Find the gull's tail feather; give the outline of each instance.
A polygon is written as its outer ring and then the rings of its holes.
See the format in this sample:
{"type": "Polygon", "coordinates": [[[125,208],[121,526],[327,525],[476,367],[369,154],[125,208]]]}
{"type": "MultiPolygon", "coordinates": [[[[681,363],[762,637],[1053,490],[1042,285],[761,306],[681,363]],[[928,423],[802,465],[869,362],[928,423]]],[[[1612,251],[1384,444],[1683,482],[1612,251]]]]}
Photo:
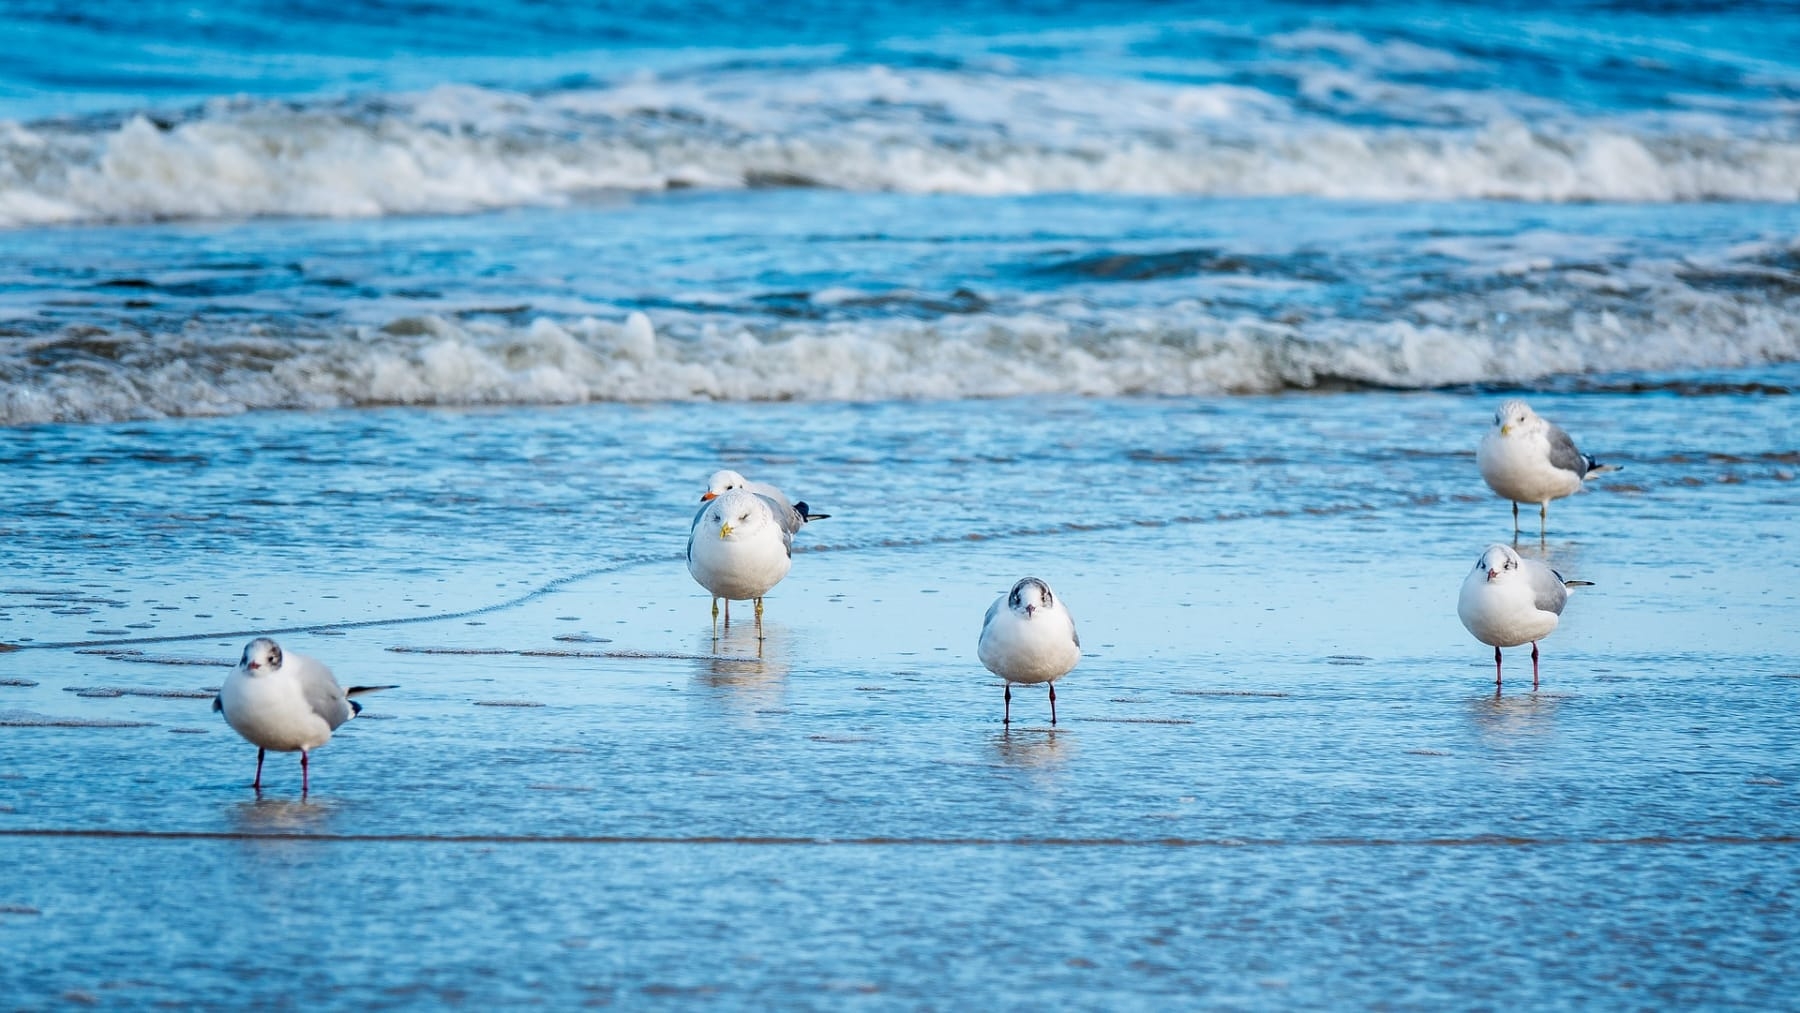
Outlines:
{"type": "Polygon", "coordinates": [[[794,504],[794,509],[806,522],[827,519],[832,515],[824,514],[816,514],[811,512],[808,505],[804,500],[794,504]]]}
{"type": "Polygon", "coordinates": [[[1614,472],[1623,470],[1622,466],[1602,463],[1593,457],[1584,455],[1587,467],[1583,477],[1585,479],[1592,478],[1603,473],[1614,472]]]}
{"type": "MultiPolygon", "coordinates": [[[[345,692],[347,698],[354,698],[359,695],[384,690],[398,688],[398,685],[380,685],[376,686],[355,686],[348,688],[345,692]]],[[[354,699],[349,699],[349,704],[351,708],[352,719],[363,711],[363,706],[354,699]]]]}

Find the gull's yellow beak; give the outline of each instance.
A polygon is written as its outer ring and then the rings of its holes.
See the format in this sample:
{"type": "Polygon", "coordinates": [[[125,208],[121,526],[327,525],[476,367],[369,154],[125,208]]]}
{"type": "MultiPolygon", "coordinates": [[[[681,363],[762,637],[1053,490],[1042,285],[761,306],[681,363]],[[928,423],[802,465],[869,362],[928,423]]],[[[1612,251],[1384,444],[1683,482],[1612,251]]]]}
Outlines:
{"type": "Polygon", "coordinates": [[[728,522],[721,525],[720,532],[720,538],[727,538],[731,536],[733,532],[732,524],[728,522]]]}
{"type": "Polygon", "coordinates": [[[1511,428],[1510,424],[1505,424],[1501,426],[1500,432],[1504,436],[1510,435],[1511,428]]]}
{"type": "Polygon", "coordinates": [[[703,493],[701,500],[702,502],[706,502],[716,498],[718,494],[710,491],[703,493]]]}

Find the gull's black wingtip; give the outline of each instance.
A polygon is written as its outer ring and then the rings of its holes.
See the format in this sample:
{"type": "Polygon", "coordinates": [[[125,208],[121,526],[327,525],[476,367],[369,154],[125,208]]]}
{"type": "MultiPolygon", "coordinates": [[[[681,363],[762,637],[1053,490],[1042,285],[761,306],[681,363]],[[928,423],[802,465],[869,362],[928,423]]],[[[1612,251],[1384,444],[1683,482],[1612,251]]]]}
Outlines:
{"type": "Polygon", "coordinates": [[[805,501],[801,501],[795,504],[795,510],[806,522],[810,522],[818,520],[828,519],[831,515],[825,514],[817,514],[810,512],[808,505],[805,501]]]}
{"type": "Polygon", "coordinates": [[[1582,478],[1591,478],[1601,474],[1622,471],[1624,466],[1604,463],[1591,456],[1584,455],[1587,467],[1582,478]]]}

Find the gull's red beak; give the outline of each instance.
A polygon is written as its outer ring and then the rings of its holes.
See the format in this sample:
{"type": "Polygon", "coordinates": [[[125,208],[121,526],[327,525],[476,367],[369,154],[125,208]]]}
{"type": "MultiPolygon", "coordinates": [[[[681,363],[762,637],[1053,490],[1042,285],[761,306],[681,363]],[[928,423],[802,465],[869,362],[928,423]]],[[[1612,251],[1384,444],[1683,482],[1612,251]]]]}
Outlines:
{"type": "Polygon", "coordinates": [[[1027,604],[1026,609],[1028,617],[1034,615],[1037,608],[1037,606],[1027,604]]]}
{"type": "Polygon", "coordinates": [[[710,491],[708,491],[701,496],[701,501],[706,502],[716,498],[718,494],[710,491]]]}
{"type": "Polygon", "coordinates": [[[248,664],[248,668],[252,670],[258,669],[261,665],[257,662],[253,661],[248,664]]]}
{"type": "Polygon", "coordinates": [[[1491,581],[1497,578],[1499,571],[1490,568],[1487,572],[1487,579],[1491,581]]]}

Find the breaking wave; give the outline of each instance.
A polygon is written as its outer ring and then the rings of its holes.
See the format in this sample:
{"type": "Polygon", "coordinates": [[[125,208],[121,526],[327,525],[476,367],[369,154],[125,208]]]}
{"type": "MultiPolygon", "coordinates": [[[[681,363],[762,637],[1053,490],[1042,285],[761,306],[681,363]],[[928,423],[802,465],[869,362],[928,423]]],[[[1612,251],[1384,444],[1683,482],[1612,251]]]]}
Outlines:
{"type": "Polygon", "coordinates": [[[1792,201],[1800,199],[1800,133],[1791,110],[1765,110],[1761,117],[1703,111],[1578,115],[1543,102],[1442,89],[1411,97],[1402,109],[1387,92],[1349,111],[1320,109],[1349,84],[1333,79],[1316,95],[1284,96],[1246,86],[1018,75],[991,70],[865,67],[726,69],[698,75],[645,75],[607,84],[533,93],[448,84],[428,91],[325,101],[214,100],[180,114],[0,123],[0,227],[278,215],[353,217],[459,212],[578,201],[598,191],[649,192],[688,187],[810,186],[853,190],[1008,195],[1060,192],[1426,200],[1498,198],[1526,201],[1792,201]]]}
{"type": "Polygon", "coordinates": [[[673,315],[661,332],[643,312],[618,320],[538,318],[527,323],[431,316],[400,318],[381,328],[345,328],[334,333],[277,335],[255,326],[242,333],[209,333],[193,327],[177,333],[104,332],[89,326],[0,344],[0,424],[225,414],[264,409],[394,405],[546,405],[596,401],[929,399],[1052,394],[1119,396],[1255,393],[1334,386],[1414,388],[1528,382],[1548,376],[1723,368],[1800,360],[1800,313],[1792,306],[1720,299],[1630,318],[1609,310],[1522,314],[1497,325],[1490,306],[1475,319],[1372,321],[1330,318],[1299,324],[1217,316],[1198,303],[1115,317],[1088,311],[965,314],[930,320],[724,322],[673,315]]]}

